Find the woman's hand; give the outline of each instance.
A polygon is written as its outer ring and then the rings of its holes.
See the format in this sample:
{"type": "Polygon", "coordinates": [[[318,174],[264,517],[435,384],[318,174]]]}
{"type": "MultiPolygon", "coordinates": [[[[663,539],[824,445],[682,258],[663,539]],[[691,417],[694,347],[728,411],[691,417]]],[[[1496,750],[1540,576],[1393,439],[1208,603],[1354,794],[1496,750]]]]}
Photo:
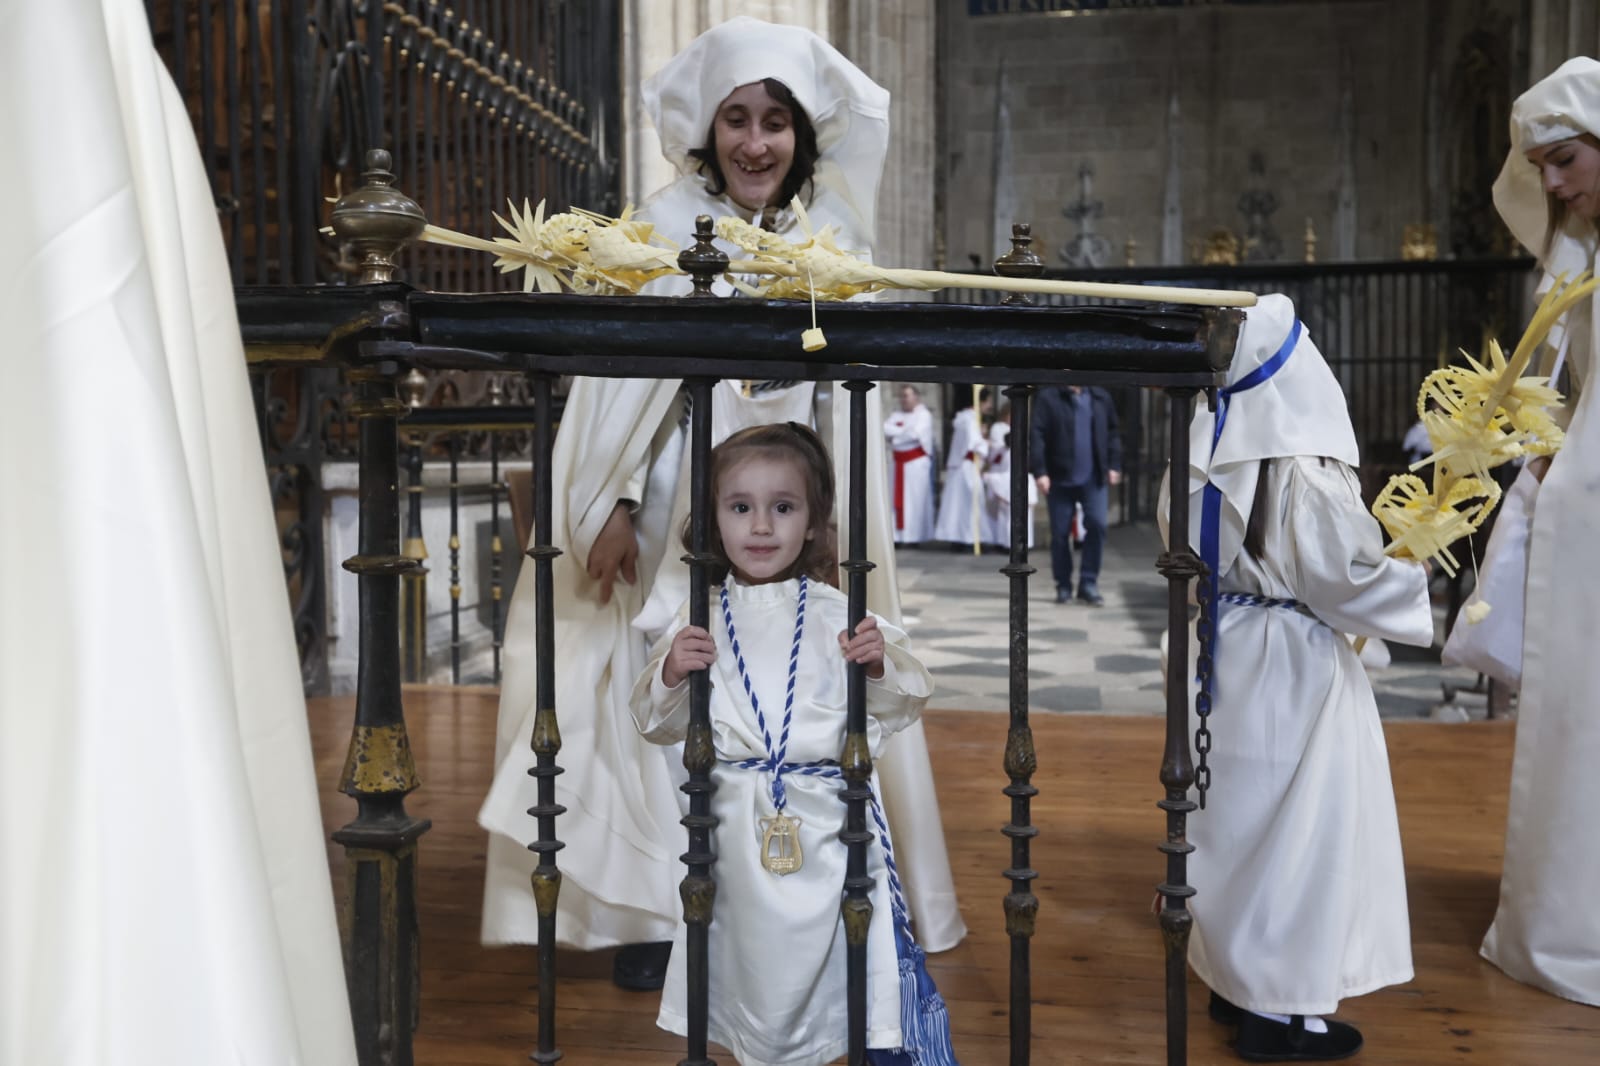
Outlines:
{"type": "Polygon", "coordinates": [[[599,600],[601,605],[607,604],[611,597],[614,583],[619,575],[630,586],[636,582],[636,564],[639,548],[628,503],[618,501],[592,546],[586,565],[588,577],[600,583],[599,600]]]}
{"type": "Polygon", "coordinates": [[[664,662],[662,673],[663,683],[669,688],[677,688],[690,672],[707,669],[715,660],[717,652],[713,639],[705,629],[693,626],[686,626],[675,634],[664,662]]]}
{"type": "Polygon", "coordinates": [[[850,637],[847,630],[840,632],[838,637],[841,649],[847,661],[865,665],[868,678],[876,680],[884,677],[884,639],[875,619],[868,615],[857,625],[855,637],[850,637]]]}
{"type": "Polygon", "coordinates": [[[1528,461],[1527,466],[1539,482],[1543,481],[1549,469],[1551,462],[1551,456],[1538,456],[1528,461]]]}

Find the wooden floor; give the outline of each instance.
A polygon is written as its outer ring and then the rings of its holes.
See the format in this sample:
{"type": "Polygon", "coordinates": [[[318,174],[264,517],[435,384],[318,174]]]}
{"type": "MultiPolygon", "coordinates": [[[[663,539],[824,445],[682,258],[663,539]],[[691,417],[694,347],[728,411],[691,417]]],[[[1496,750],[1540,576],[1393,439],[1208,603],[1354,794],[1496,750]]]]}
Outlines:
{"type": "MultiPolygon", "coordinates": [[[[1477,947],[1495,906],[1514,725],[1496,722],[1475,724],[1395,723],[1387,727],[1406,849],[1416,971],[1414,983],[1347,1002],[1340,1016],[1363,1028],[1368,1046],[1356,1061],[1373,1066],[1457,1063],[1481,1066],[1561,1066],[1600,1063],[1600,1012],[1518,985],[1478,958],[1477,947]]],[[[1157,776],[1163,723],[1153,718],[1035,715],[1039,758],[1034,823],[1044,828],[1033,849],[1041,906],[1034,948],[1034,1064],[1165,1063],[1160,940],[1148,907],[1164,866],[1154,847],[1163,835],[1157,776]]],[[[490,773],[496,700],[491,690],[417,688],[406,690],[407,717],[423,783],[408,808],[434,822],[421,844],[422,1020],[416,1038],[417,1062],[426,1066],[526,1063],[535,1030],[534,950],[480,947],[477,940],[485,840],[474,819],[490,773]]],[[[966,1066],[1006,1063],[1007,948],[1000,911],[1009,846],[997,830],[1008,818],[1001,765],[1006,721],[998,714],[946,711],[928,715],[928,732],[962,910],[972,933],[962,945],[931,960],[931,970],[950,1006],[958,1055],[966,1066]]],[[[676,1063],[682,1043],[653,1027],[658,995],[622,992],[609,983],[610,954],[562,953],[558,1043],[570,1064],[676,1063]]],[[[335,791],[354,700],[313,700],[311,711],[325,823],[331,828],[350,820],[355,805],[335,791]]],[[[1190,1064],[1234,1063],[1222,1030],[1205,1019],[1203,989],[1191,981],[1190,1064]]],[[[337,888],[343,860],[330,844],[337,888]]]]}

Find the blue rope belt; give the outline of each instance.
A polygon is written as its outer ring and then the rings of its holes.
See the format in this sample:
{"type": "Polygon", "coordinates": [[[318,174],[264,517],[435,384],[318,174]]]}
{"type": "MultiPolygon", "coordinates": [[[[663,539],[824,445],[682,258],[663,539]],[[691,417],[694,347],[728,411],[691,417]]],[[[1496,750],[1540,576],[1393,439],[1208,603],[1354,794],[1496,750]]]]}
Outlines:
{"type": "Polygon", "coordinates": [[[1278,608],[1294,610],[1304,609],[1305,605],[1299,601],[1288,598],[1277,598],[1241,592],[1225,592],[1219,594],[1217,598],[1219,604],[1227,604],[1239,606],[1278,608]]]}

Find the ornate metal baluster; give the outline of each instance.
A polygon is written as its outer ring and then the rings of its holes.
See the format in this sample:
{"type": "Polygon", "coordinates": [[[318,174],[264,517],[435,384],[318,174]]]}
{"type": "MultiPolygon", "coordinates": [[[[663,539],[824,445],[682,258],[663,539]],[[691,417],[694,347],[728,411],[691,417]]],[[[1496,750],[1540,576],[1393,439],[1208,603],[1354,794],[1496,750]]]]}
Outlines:
{"type": "MultiPolygon", "coordinates": [[[[417,563],[402,579],[402,628],[401,632],[403,675],[407,682],[423,682],[427,680],[427,644],[426,549],[422,518],[424,485],[423,434],[419,429],[407,433],[407,521],[402,553],[417,563]]],[[[414,368],[401,380],[400,389],[407,412],[421,407],[427,381],[420,371],[414,368]]]]}
{"type": "MultiPolygon", "coordinates": [[[[339,788],[358,802],[357,818],[332,834],[346,848],[345,960],[359,1060],[363,1066],[412,1066],[411,1035],[417,1020],[420,965],[416,907],[417,841],[431,824],[406,813],[403,798],[419,784],[404,719],[400,685],[399,578],[418,564],[399,552],[398,446],[397,419],[407,408],[396,395],[393,370],[361,369],[346,374],[357,395],[350,412],[360,420],[359,553],[343,564],[359,578],[359,657],[356,720],[339,788]]],[[[341,199],[332,212],[333,229],[363,256],[362,284],[391,281],[396,251],[419,233],[425,221],[418,206],[393,188],[388,152],[369,151],[363,187],[341,199]]]]}
{"type": "MultiPolygon", "coordinates": [[[[503,546],[500,529],[501,480],[499,455],[500,433],[492,427],[489,432],[490,464],[490,559],[492,666],[493,683],[498,686],[501,681],[503,634],[503,602],[502,573],[503,546]]],[[[490,406],[500,406],[503,401],[503,388],[498,376],[491,375],[488,388],[490,406]]]]}
{"type": "Polygon", "coordinates": [[[551,457],[552,445],[552,382],[549,374],[532,375],[535,404],[533,494],[534,544],[525,554],[534,561],[537,628],[536,714],[530,742],[537,762],[528,772],[537,781],[537,804],[527,812],[538,820],[538,838],[528,846],[540,859],[531,879],[538,915],[538,957],[539,1021],[538,1049],[530,1055],[532,1061],[544,1064],[556,1063],[562,1056],[555,1043],[556,973],[556,909],[562,880],[554,856],[564,845],[556,838],[555,818],[566,811],[555,799],[555,777],[564,771],[555,762],[561,743],[555,699],[555,680],[553,560],[562,553],[553,546],[551,457]]]}
{"type": "Polygon", "coordinates": [[[460,433],[451,433],[449,437],[450,477],[450,532],[449,543],[450,565],[451,627],[451,662],[452,684],[461,684],[461,643],[460,634],[461,610],[460,555],[461,543],[459,533],[459,499],[460,477],[459,471],[460,433]]]}
{"type": "MultiPolygon", "coordinates": [[[[687,1053],[678,1066],[713,1066],[707,1055],[709,995],[708,932],[714,908],[716,884],[710,873],[716,857],[712,849],[712,835],[720,819],[710,812],[716,787],[709,775],[716,761],[709,717],[710,679],[707,670],[690,672],[690,721],[682,759],[690,779],[680,788],[689,796],[690,812],[680,820],[688,832],[689,847],[682,860],[688,868],[680,887],[686,925],[687,1021],[687,1053]]],[[[683,557],[690,569],[690,624],[709,630],[709,564],[715,560],[707,551],[711,513],[709,458],[711,447],[713,378],[693,378],[686,381],[691,404],[690,552],[683,557]]],[[[679,266],[693,276],[694,289],[690,298],[713,298],[712,281],[727,269],[728,257],[712,243],[712,220],[703,214],[695,219],[696,244],[679,254],[679,266]]]]}
{"type": "MultiPolygon", "coordinates": [[[[1167,813],[1166,841],[1159,848],[1167,857],[1166,879],[1157,888],[1163,899],[1159,919],[1165,950],[1165,982],[1167,1025],[1167,1061],[1170,1066],[1184,1066],[1186,1059],[1187,1023],[1186,959],[1192,920],[1186,901],[1195,891],[1187,882],[1187,857],[1193,850],[1186,837],[1186,816],[1197,807],[1187,794],[1195,778],[1189,742],[1188,582],[1204,573],[1204,565],[1190,548],[1188,506],[1179,481],[1169,502],[1169,549],[1160,556],[1156,568],[1169,581],[1168,668],[1166,680],[1166,735],[1160,778],[1166,795],[1157,805],[1167,813]]],[[[1170,470],[1181,472],[1189,468],[1189,430],[1195,389],[1169,389],[1170,470]]]]}
{"type": "MultiPolygon", "coordinates": [[[[1007,441],[1011,456],[1011,540],[1009,562],[999,571],[1009,578],[1009,702],[1010,720],[1003,765],[1010,782],[1002,791],[1011,801],[1011,820],[1002,830],[1012,843],[1011,865],[1002,875],[1012,883],[1003,903],[1010,944],[1009,1060],[1012,1066],[1027,1066],[1031,1056],[1031,939],[1034,934],[1039,901],[1030,883],[1038,876],[1031,866],[1031,842],[1039,830],[1031,825],[1031,800],[1038,790],[1030,782],[1038,764],[1029,719],[1028,692],[1028,577],[1036,571],[1028,562],[1028,506],[1032,386],[1014,385],[1004,390],[1011,402],[1011,431],[1007,441]]],[[[1031,248],[1031,225],[1017,222],[1012,228],[1012,248],[994,264],[996,274],[1006,277],[1038,277],[1046,269],[1042,260],[1031,248]]],[[[1001,302],[1005,305],[1032,305],[1031,296],[1013,292],[1001,302]]]]}
{"type": "MultiPolygon", "coordinates": [[[[845,827],[838,836],[847,848],[847,866],[841,910],[847,941],[848,1064],[858,1066],[865,1064],[868,990],[867,951],[868,932],[874,909],[870,895],[874,882],[868,870],[868,849],[876,838],[867,826],[867,804],[872,796],[870,781],[873,765],[867,738],[865,665],[853,662],[847,664],[847,734],[839,765],[847,785],[840,794],[846,805],[845,827]]],[[[867,559],[866,523],[866,393],[875,386],[869,381],[848,381],[843,386],[850,394],[849,454],[850,486],[847,517],[849,556],[841,565],[846,574],[850,635],[866,615],[867,574],[876,565],[867,559]]]]}

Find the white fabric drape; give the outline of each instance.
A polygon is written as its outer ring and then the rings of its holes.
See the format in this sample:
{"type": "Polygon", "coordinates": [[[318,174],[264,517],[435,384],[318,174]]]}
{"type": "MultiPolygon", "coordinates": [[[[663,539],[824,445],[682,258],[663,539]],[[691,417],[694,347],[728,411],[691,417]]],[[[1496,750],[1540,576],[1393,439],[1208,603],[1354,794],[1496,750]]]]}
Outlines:
{"type": "Polygon", "coordinates": [[[8,238],[0,244],[0,321],[6,322],[6,383],[14,402],[0,432],[9,462],[0,467],[0,572],[0,851],[0,1062],[8,1064],[348,1064],[355,1058],[288,603],[222,241],[188,115],[152,48],[143,6],[131,0],[3,4],[0,200],[8,207],[8,238]]]}
{"type": "MultiPolygon", "coordinates": [[[[1576,400],[1569,398],[1570,419],[1566,439],[1539,488],[1530,530],[1522,678],[1500,900],[1481,953],[1512,977],[1573,1000],[1600,1006],[1600,926],[1591,913],[1587,887],[1600,873],[1600,855],[1584,844],[1593,834],[1583,806],[1600,752],[1600,659],[1594,655],[1594,634],[1600,631],[1600,570],[1585,555],[1600,533],[1600,418],[1590,381],[1600,343],[1592,301],[1568,313],[1565,329],[1576,400]]],[[[1495,189],[1496,204],[1509,226],[1552,275],[1595,269],[1595,234],[1592,222],[1570,217],[1547,253],[1544,196],[1535,170],[1524,156],[1528,148],[1580,132],[1600,133],[1600,62],[1577,57],[1519,97],[1512,114],[1512,148],[1495,189]]]]}

